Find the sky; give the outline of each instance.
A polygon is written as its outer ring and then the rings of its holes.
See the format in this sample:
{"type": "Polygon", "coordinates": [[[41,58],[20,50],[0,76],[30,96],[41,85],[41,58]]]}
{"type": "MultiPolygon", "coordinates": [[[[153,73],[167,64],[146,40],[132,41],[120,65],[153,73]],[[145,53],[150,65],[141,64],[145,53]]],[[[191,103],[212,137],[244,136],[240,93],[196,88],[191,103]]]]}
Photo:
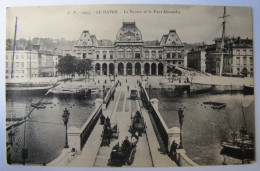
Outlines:
{"type": "MultiPolygon", "coordinates": [[[[222,28],[222,19],[220,18],[223,14],[223,6],[194,6],[172,5],[82,5],[80,6],[58,6],[24,7],[11,7],[6,9],[7,18],[6,19],[6,38],[14,38],[14,33],[15,17],[18,16],[18,21],[17,38],[23,38],[27,39],[37,37],[44,38],[48,37],[53,38],[64,38],[67,40],[77,40],[80,36],[83,30],[89,30],[91,35],[96,35],[97,39],[106,39],[115,40],[117,32],[122,25],[122,21],[135,21],[137,26],[141,32],[143,40],[148,41],[157,39],[160,41],[163,34],[167,34],[171,28],[176,30],[182,42],[189,43],[202,42],[211,43],[214,38],[221,36],[222,28]],[[105,13],[104,10],[118,11],[114,14],[105,13]],[[166,11],[171,11],[171,13],[163,13],[166,11]]],[[[227,19],[226,30],[227,36],[240,36],[243,38],[252,38],[252,12],[250,7],[227,7],[226,11],[229,16],[227,19]]]]}

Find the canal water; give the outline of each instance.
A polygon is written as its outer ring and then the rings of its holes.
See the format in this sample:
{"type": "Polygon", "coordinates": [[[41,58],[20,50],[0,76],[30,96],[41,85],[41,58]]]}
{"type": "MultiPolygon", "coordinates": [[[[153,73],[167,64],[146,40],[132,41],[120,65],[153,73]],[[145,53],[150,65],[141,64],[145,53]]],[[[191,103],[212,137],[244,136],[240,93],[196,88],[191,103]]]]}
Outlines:
{"type": "MultiPolygon", "coordinates": [[[[151,89],[149,93],[148,89],[146,93],[150,94],[150,98],[157,98],[159,101],[159,110],[166,123],[169,128],[176,126],[179,127],[178,112],[179,108],[184,109],[183,136],[183,145],[188,156],[194,161],[200,165],[222,165],[224,158],[224,156],[220,154],[222,148],[220,143],[223,141],[232,140],[231,134],[233,130],[237,131],[245,126],[243,116],[243,111],[245,115],[246,125],[249,132],[255,133],[255,112],[254,95],[246,95],[239,93],[232,93],[220,94],[212,93],[188,95],[184,92],[179,92],[179,93],[170,91],[155,89],[151,89]],[[221,109],[212,109],[210,105],[202,104],[207,101],[210,101],[226,103],[226,107],[221,109]]],[[[241,164],[242,161],[233,157],[225,156],[227,164],[241,164]]]]}
{"type": "MultiPolygon", "coordinates": [[[[80,129],[81,127],[89,117],[95,108],[95,99],[103,97],[103,92],[100,91],[90,97],[82,99],[75,98],[74,96],[50,96],[44,97],[43,101],[47,101],[52,103],[46,105],[46,108],[42,109],[34,109],[32,113],[29,116],[28,121],[18,127],[14,128],[13,133],[14,133],[13,140],[13,144],[11,150],[11,157],[12,163],[17,164],[22,163],[22,149],[28,149],[28,158],[25,163],[32,164],[44,164],[48,163],[53,160],[59,155],[63,148],[65,143],[65,127],[63,123],[62,116],[64,109],[66,108],[70,111],[70,116],[68,124],[68,129],[73,126],[80,129]]],[[[6,98],[7,118],[9,112],[15,113],[16,117],[22,117],[28,114],[32,110],[31,103],[37,103],[42,98],[38,95],[22,95],[8,94],[6,98]]],[[[107,91],[104,91],[105,95],[107,91]]]]}

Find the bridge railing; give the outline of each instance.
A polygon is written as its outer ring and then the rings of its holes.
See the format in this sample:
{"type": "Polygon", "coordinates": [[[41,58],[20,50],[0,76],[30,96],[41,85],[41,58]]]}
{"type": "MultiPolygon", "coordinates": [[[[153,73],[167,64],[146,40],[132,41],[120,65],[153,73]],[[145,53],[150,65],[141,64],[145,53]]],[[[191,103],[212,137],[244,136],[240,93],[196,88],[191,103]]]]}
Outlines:
{"type": "Polygon", "coordinates": [[[60,155],[55,159],[48,164],[48,166],[65,166],[68,161],[71,160],[72,156],[76,157],[76,154],[80,154],[82,149],[83,148],[91,133],[99,119],[102,113],[102,109],[104,104],[107,106],[109,103],[113,95],[114,95],[117,84],[117,83],[111,87],[106,96],[104,99],[96,99],[95,102],[95,109],[81,128],[79,129],[75,127],[70,127],[68,131],[68,139],[69,149],[63,149],[60,155]]]}
{"type": "Polygon", "coordinates": [[[108,104],[109,104],[111,99],[114,97],[115,90],[118,84],[118,82],[116,82],[109,90],[106,95],[104,99],[103,104],[105,104],[105,105],[107,109],[108,104]]]}
{"type": "Polygon", "coordinates": [[[168,132],[168,128],[166,124],[159,111],[158,112],[158,107],[155,101],[149,99],[149,97],[146,91],[143,86],[139,83],[139,85],[141,89],[140,96],[144,106],[149,112],[152,116],[155,122],[161,137],[164,145],[166,148],[168,153],[168,145],[169,139],[168,132]]]}
{"type": "Polygon", "coordinates": [[[81,128],[80,133],[80,149],[81,151],[83,147],[92,131],[97,122],[100,117],[102,113],[102,107],[100,103],[99,106],[97,106],[95,110],[88,119],[85,123],[81,128]]]}
{"type": "MultiPolygon", "coordinates": [[[[173,156],[170,153],[170,147],[173,140],[177,143],[181,142],[180,141],[180,130],[178,127],[174,127],[170,129],[169,129],[161,115],[158,109],[158,102],[160,102],[156,99],[152,99],[150,100],[148,95],[144,87],[146,87],[140,84],[142,83],[139,83],[140,89],[141,89],[140,94],[141,99],[143,103],[143,105],[149,112],[153,118],[162,140],[165,147],[166,151],[169,156],[173,156]]],[[[175,161],[178,165],[183,166],[198,166],[198,164],[197,164],[190,159],[186,154],[184,149],[176,149],[176,155],[175,161]]]]}

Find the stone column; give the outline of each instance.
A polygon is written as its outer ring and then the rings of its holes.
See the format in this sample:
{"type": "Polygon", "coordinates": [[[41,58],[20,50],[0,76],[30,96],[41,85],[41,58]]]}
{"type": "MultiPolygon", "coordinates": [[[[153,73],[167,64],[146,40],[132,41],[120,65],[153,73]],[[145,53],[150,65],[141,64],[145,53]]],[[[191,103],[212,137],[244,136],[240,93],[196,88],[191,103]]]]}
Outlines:
{"type": "Polygon", "coordinates": [[[103,64],[100,64],[100,75],[103,75],[103,64]]]}
{"type": "Polygon", "coordinates": [[[135,75],[135,63],[132,63],[132,75],[135,75]]]}
{"type": "Polygon", "coordinates": [[[109,76],[109,63],[107,63],[107,76],[109,76]]]}
{"type": "Polygon", "coordinates": [[[124,68],[124,72],[123,74],[125,77],[126,73],[126,65],[127,64],[123,63],[124,68]]]}
{"type": "Polygon", "coordinates": [[[145,76],[143,75],[145,75],[144,70],[144,63],[141,63],[141,75],[145,76]]]}
{"type": "Polygon", "coordinates": [[[75,148],[76,151],[79,152],[81,151],[81,142],[80,133],[80,129],[79,129],[75,127],[70,127],[68,130],[68,140],[69,148],[75,148]]]}
{"type": "Polygon", "coordinates": [[[167,72],[167,66],[164,65],[164,71],[163,75],[166,76],[167,72]]]}
{"type": "Polygon", "coordinates": [[[169,129],[168,130],[167,134],[168,132],[168,153],[170,150],[170,148],[173,142],[175,141],[175,143],[179,145],[180,143],[180,128],[178,127],[173,127],[169,129]]]}
{"type": "Polygon", "coordinates": [[[158,64],[156,64],[156,74],[158,77],[158,64]]]}
{"type": "Polygon", "coordinates": [[[114,63],[114,74],[116,75],[117,74],[118,76],[118,63],[114,63]]]}
{"type": "Polygon", "coordinates": [[[151,75],[151,70],[152,66],[149,62],[149,75],[151,75]]]}

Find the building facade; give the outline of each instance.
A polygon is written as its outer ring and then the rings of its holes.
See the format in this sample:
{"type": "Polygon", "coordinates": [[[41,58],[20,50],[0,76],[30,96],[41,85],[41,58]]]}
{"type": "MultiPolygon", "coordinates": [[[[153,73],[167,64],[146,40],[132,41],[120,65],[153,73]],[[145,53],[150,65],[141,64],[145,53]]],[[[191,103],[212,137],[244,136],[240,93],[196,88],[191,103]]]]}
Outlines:
{"type": "Polygon", "coordinates": [[[204,71],[216,75],[220,75],[221,58],[223,54],[223,68],[222,76],[234,76],[253,77],[254,70],[253,59],[253,43],[252,39],[241,39],[239,36],[238,38],[226,39],[224,48],[221,50],[220,46],[221,42],[219,39],[216,39],[215,44],[210,45],[206,45],[196,50],[190,51],[187,55],[187,66],[193,68],[197,70],[204,71]]]}
{"type": "Polygon", "coordinates": [[[17,81],[23,81],[21,82],[27,81],[33,78],[53,76],[57,76],[57,71],[56,66],[58,63],[58,57],[57,55],[42,53],[32,50],[16,50],[15,53],[15,58],[13,58],[13,51],[6,51],[6,58],[5,62],[6,62],[5,68],[6,72],[5,77],[7,82],[12,79],[14,79],[17,81]],[[13,76],[12,74],[13,71],[13,76]]]}
{"type": "Polygon", "coordinates": [[[117,31],[116,39],[113,43],[111,40],[97,40],[96,36],[89,33],[89,31],[83,31],[79,39],[74,46],[73,55],[81,59],[87,58],[93,60],[94,75],[167,75],[167,70],[168,64],[184,65],[184,46],[180,39],[175,30],[170,30],[167,35],[163,35],[161,41],[145,41],[142,39],[142,35],[141,31],[137,28],[135,22],[123,22],[122,27],[117,31]]]}
{"type": "Polygon", "coordinates": [[[6,79],[7,81],[11,79],[11,78],[15,78],[17,80],[26,80],[32,78],[38,77],[39,76],[38,57],[38,52],[34,51],[23,50],[15,51],[15,56],[13,60],[13,51],[6,51],[6,68],[5,66],[6,72],[6,79]],[[12,77],[12,73],[13,71],[13,75],[12,77]]]}
{"type": "Polygon", "coordinates": [[[193,50],[188,53],[187,54],[187,67],[192,68],[199,71],[205,72],[206,70],[206,54],[205,50],[193,50]]]}
{"type": "Polygon", "coordinates": [[[39,53],[39,77],[52,77],[57,76],[57,70],[56,65],[57,65],[59,60],[58,55],[54,55],[51,53],[39,53]]]}

